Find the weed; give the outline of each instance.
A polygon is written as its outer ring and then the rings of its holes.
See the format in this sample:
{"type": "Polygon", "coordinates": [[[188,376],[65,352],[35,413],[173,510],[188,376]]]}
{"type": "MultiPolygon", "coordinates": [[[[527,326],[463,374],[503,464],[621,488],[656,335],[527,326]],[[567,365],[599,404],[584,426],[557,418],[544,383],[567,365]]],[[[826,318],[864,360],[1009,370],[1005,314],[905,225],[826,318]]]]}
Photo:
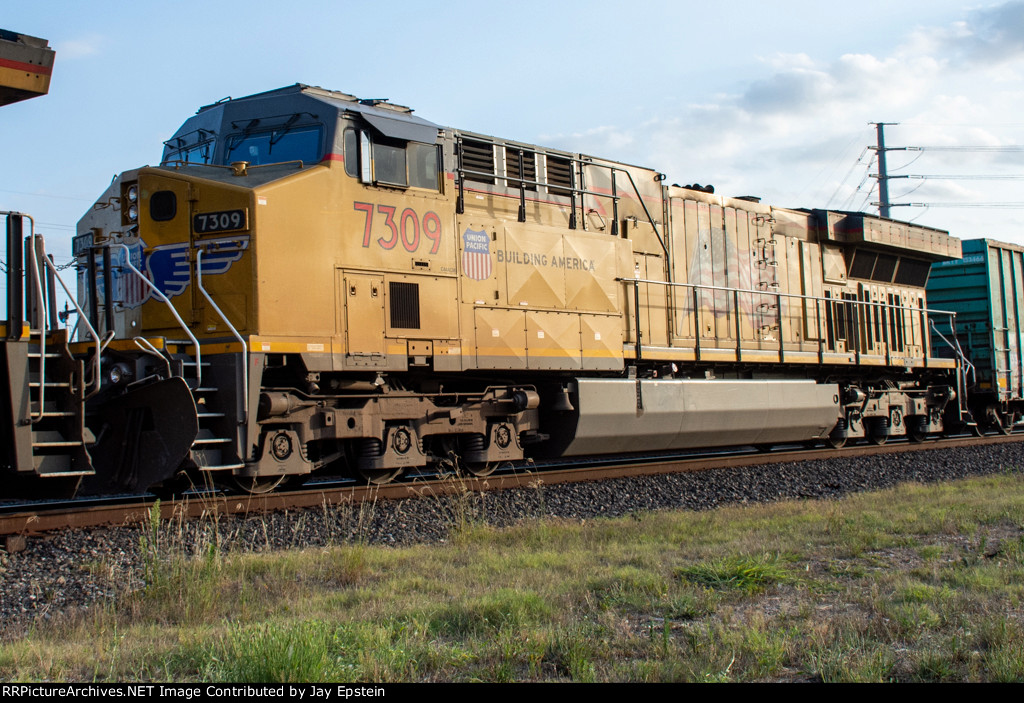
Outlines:
{"type": "Polygon", "coordinates": [[[815,674],[826,682],[884,682],[892,679],[895,658],[891,647],[842,628],[831,641],[815,643],[807,653],[807,659],[811,673],[815,674]]]}
{"type": "Polygon", "coordinates": [[[760,556],[733,556],[675,569],[676,575],[684,580],[712,588],[741,590],[751,594],[758,592],[770,585],[787,581],[790,573],[781,565],[779,556],[765,554],[760,556]]]}
{"type": "Polygon", "coordinates": [[[318,621],[284,624],[266,623],[253,626],[232,628],[210,653],[211,661],[216,663],[221,680],[255,683],[321,682],[339,680],[345,676],[342,653],[339,649],[334,626],[318,621]]]}
{"type": "Polygon", "coordinates": [[[566,676],[574,682],[595,682],[597,678],[597,671],[594,659],[595,653],[592,643],[593,632],[586,628],[573,628],[568,630],[562,629],[556,631],[548,644],[548,648],[544,655],[544,659],[550,662],[558,675],[566,676]]]}
{"type": "Polygon", "coordinates": [[[445,606],[432,618],[430,626],[431,631],[451,637],[492,635],[503,630],[517,630],[521,627],[534,624],[549,618],[553,609],[535,592],[503,588],[464,603],[445,606]]]}

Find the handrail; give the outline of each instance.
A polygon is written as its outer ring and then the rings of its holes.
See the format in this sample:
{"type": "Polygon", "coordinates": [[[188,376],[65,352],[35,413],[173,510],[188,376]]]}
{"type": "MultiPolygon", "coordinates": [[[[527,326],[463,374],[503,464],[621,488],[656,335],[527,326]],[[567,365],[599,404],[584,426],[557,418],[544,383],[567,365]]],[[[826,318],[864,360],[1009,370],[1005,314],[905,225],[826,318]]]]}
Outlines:
{"type": "MultiPolygon", "coordinates": [[[[938,329],[935,324],[934,320],[929,320],[930,325],[933,332],[947,344],[956,354],[961,363],[961,370],[958,376],[958,392],[960,396],[959,406],[964,409],[964,403],[966,399],[969,386],[968,383],[968,374],[972,379],[976,379],[976,373],[975,366],[963,353],[956,334],[955,321],[955,312],[950,319],[951,330],[954,342],[952,344],[938,329]]],[[[972,380],[972,384],[977,381],[972,380]]]]}
{"type": "Polygon", "coordinates": [[[197,276],[197,286],[204,297],[227,326],[243,347],[243,395],[244,399],[243,422],[247,422],[248,418],[249,400],[248,367],[248,348],[246,342],[212,298],[203,285],[202,278],[202,266],[201,262],[203,251],[200,247],[197,252],[196,266],[197,276]]]}
{"type": "MultiPolygon", "coordinates": [[[[48,307],[44,301],[44,293],[39,268],[39,258],[45,258],[45,246],[41,247],[41,251],[37,251],[37,242],[34,227],[34,219],[27,215],[30,223],[29,238],[30,246],[28,251],[31,261],[31,284],[36,290],[37,300],[36,313],[41,319],[39,349],[40,358],[39,371],[39,414],[37,418],[30,408],[30,418],[33,423],[40,420],[45,416],[45,388],[46,340],[47,332],[46,311],[48,307]]],[[[29,324],[29,337],[31,340],[32,325],[30,319],[29,324]]]]}
{"type": "Polygon", "coordinates": [[[669,252],[661,235],[658,231],[657,227],[634,181],[631,173],[627,170],[615,167],[609,167],[613,172],[620,171],[626,174],[637,196],[638,201],[643,209],[666,256],[669,257],[669,252]]]}
{"type": "Polygon", "coordinates": [[[805,295],[792,293],[770,292],[763,290],[757,290],[689,283],[683,283],[651,279],[631,278],[618,277],[615,281],[627,283],[635,283],[658,284],[673,287],[688,287],[729,292],[750,293],[765,296],[777,296],[825,302],[848,303],[860,305],[875,305],[893,309],[910,310],[916,312],[924,312],[932,314],[950,315],[955,317],[956,313],[951,311],[874,302],[857,300],[848,300],[840,298],[831,298],[805,295]]]}
{"type": "Polygon", "coordinates": [[[164,355],[159,352],[153,344],[146,339],[140,336],[135,336],[133,341],[137,347],[145,353],[157,357],[164,363],[167,368],[168,378],[172,377],[173,373],[171,369],[170,362],[164,355]]]}
{"type": "MultiPolygon", "coordinates": [[[[517,150],[519,161],[519,177],[464,168],[462,156],[462,135],[457,137],[457,163],[456,168],[459,178],[459,189],[456,206],[459,214],[464,212],[464,175],[477,176],[496,180],[501,179],[519,189],[520,207],[520,221],[525,221],[525,186],[544,186],[562,191],[568,191],[574,199],[576,195],[590,195],[596,197],[612,199],[614,209],[621,198],[615,191],[615,173],[620,172],[626,174],[639,203],[653,229],[661,247],[667,257],[669,253],[666,244],[629,170],[613,164],[598,163],[593,160],[561,155],[555,157],[570,162],[570,171],[577,165],[609,170],[611,176],[612,194],[593,191],[578,187],[572,182],[569,186],[525,178],[523,155],[529,153],[535,156],[542,153],[545,157],[552,156],[548,152],[511,145],[506,145],[506,149],[517,150]]],[[[617,234],[617,216],[613,222],[613,234],[617,234]]],[[[585,207],[581,197],[580,202],[581,211],[585,207]]],[[[575,205],[573,205],[573,215],[575,215],[575,205]]]]}
{"type": "Polygon", "coordinates": [[[201,385],[202,378],[201,365],[201,348],[196,338],[185,324],[168,298],[138,269],[130,262],[131,253],[127,246],[121,243],[114,243],[112,247],[119,247],[125,251],[125,259],[124,264],[142,280],[150,289],[158,299],[165,303],[175,319],[192,342],[195,348],[195,359],[197,387],[201,385]]]}
{"type": "MultiPolygon", "coordinates": [[[[46,319],[49,306],[45,303],[39,266],[41,259],[65,292],[79,314],[79,320],[83,318],[84,314],[76,299],[62,279],[55,265],[45,253],[45,241],[35,232],[34,219],[29,215],[8,212],[4,215],[17,215],[28,219],[30,224],[29,235],[31,260],[31,274],[38,298],[39,313],[41,317],[40,338],[39,394],[39,417],[30,412],[33,422],[41,420],[45,412],[45,386],[46,340],[48,328],[46,319]]],[[[89,333],[96,342],[96,350],[93,364],[95,368],[91,390],[86,393],[85,398],[91,397],[99,390],[102,382],[101,365],[102,340],[95,329],[88,321],[84,320],[89,333]]]]}
{"type": "MultiPolygon", "coordinates": [[[[693,289],[693,299],[694,313],[699,316],[698,291],[718,291],[732,293],[738,313],[738,295],[742,293],[774,298],[779,303],[783,297],[815,302],[816,315],[820,318],[818,303],[834,303],[854,306],[857,310],[870,306],[875,306],[887,309],[910,311],[920,314],[949,316],[951,329],[955,330],[956,313],[951,311],[857,300],[848,300],[840,298],[831,298],[790,293],[775,292],[691,283],[681,283],[649,279],[617,277],[616,281],[634,285],[634,298],[638,298],[639,284],[651,284],[669,287],[688,288],[693,289]]],[[[637,358],[641,358],[642,345],[640,340],[641,332],[639,315],[635,318],[635,338],[637,358]]],[[[780,328],[779,333],[779,349],[780,357],[784,352],[784,339],[780,328]]],[[[695,340],[699,351],[700,335],[699,319],[695,327],[695,340]]],[[[818,341],[819,355],[824,352],[825,338],[823,334],[818,341]]],[[[781,325],[782,315],[781,303],[777,304],[777,318],[781,325]]],[[[859,325],[854,328],[856,338],[859,329],[859,325]]],[[[922,327],[922,342],[927,341],[923,338],[924,330],[922,327]]],[[[820,319],[817,324],[820,331],[820,319]]]]}

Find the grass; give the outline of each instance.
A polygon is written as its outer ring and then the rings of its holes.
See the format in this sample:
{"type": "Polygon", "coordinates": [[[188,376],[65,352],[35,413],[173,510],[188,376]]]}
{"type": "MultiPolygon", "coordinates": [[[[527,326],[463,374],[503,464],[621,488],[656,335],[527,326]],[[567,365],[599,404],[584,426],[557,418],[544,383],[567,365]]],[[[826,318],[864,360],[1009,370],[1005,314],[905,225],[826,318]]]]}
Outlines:
{"type": "Polygon", "coordinates": [[[470,493],[439,514],[452,538],[430,547],[371,548],[350,530],[331,537],[323,548],[242,554],[223,550],[216,524],[194,526],[153,516],[139,538],[142,574],[110,574],[122,586],[118,597],[84,614],[40,622],[22,636],[0,643],[0,677],[5,680],[320,681],[776,681],[1024,681],[1024,476],[1007,473],[950,484],[912,485],[830,501],[794,501],[722,508],[704,513],[662,512],[582,523],[539,519],[502,531],[484,525],[486,506],[470,493]]]}

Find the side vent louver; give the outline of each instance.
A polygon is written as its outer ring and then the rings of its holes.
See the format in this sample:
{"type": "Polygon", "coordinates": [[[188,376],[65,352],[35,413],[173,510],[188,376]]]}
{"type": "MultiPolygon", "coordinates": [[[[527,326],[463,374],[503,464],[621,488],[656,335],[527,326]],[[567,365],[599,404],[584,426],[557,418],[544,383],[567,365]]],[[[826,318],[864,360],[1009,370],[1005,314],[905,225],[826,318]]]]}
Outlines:
{"type": "Polygon", "coordinates": [[[478,182],[494,184],[495,178],[478,175],[481,173],[495,174],[494,146],[490,143],[465,139],[461,143],[463,168],[478,173],[466,173],[466,179],[478,182]]]}
{"type": "Polygon", "coordinates": [[[420,329],[419,285],[415,283],[395,282],[389,282],[389,295],[391,324],[391,328],[408,329],[420,329]]]}
{"type": "Polygon", "coordinates": [[[572,183],[572,162],[568,159],[547,155],[547,180],[550,194],[570,196],[572,183]],[[560,188],[556,186],[564,186],[566,189],[560,188]]]}
{"type": "MultiPolygon", "coordinates": [[[[511,146],[506,146],[506,173],[508,180],[507,187],[518,189],[520,185],[520,179],[528,181],[536,181],[536,153],[523,149],[523,167],[524,175],[520,175],[519,164],[519,148],[511,146]]],[[[525,190],[536,191],[536,186],[531,183],[526,183],[525,190]]]]}

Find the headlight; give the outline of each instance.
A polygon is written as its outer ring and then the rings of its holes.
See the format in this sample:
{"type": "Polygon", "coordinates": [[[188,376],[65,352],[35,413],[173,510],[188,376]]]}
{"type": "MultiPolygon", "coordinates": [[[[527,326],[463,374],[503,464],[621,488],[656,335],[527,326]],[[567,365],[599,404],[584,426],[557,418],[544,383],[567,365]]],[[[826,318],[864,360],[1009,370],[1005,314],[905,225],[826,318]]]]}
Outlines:
{"type": "Polygon", "coordinates": [[[138,185],[132,185],[127,188],[126,194],[127,198],[130,203],[135,203],[138,199],[138,185]]]}
{"type": "Polygon", "coordinates": [[[127,213],[127,217],[130,222],[136,222],[138,219],[138,204],[133,204],[128,207],[127,213]]]}
{"type": "Polygon", "coordinates": [[[133,375],[132,372],[126,364],[120,363],[116,363],[108,369],[108,378],[111,383],[115,385],[131,380],[133,375]]]}

